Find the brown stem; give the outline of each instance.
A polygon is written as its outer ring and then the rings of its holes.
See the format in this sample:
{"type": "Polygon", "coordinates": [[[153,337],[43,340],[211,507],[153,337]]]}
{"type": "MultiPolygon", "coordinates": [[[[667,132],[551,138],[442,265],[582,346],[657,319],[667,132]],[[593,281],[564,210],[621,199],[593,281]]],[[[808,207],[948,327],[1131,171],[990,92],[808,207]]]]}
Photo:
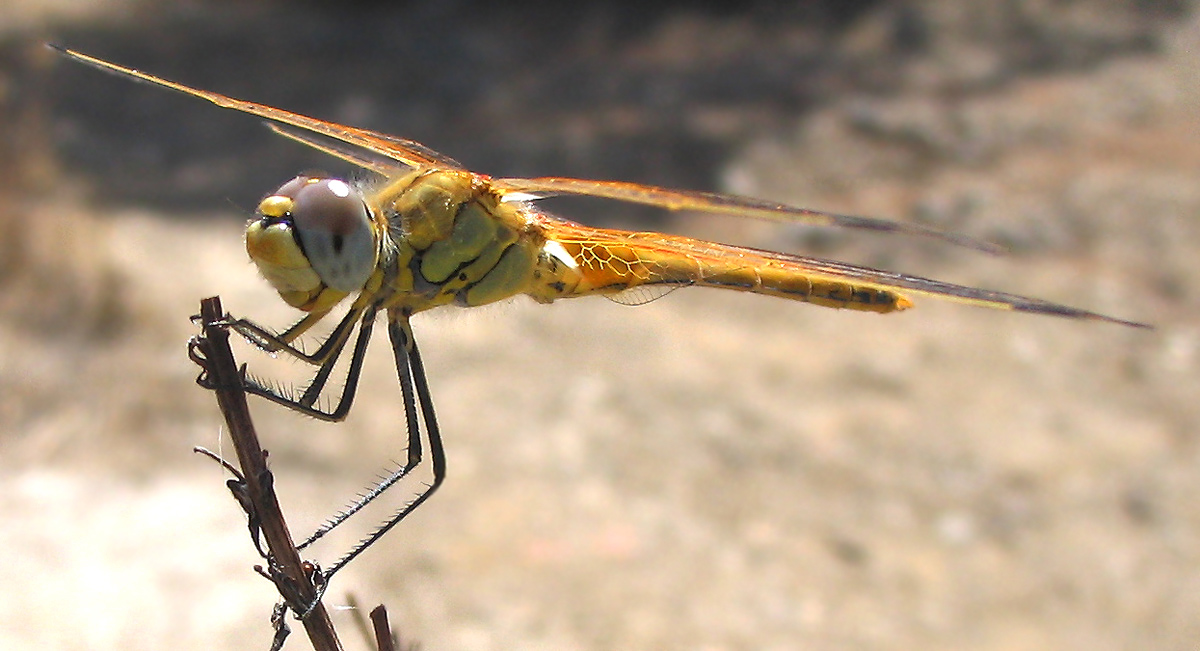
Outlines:
{"type": "MultiPolygon", "coordinates": [[[[216,394],[218,404],[227,425],[245,482],[245,494],[248,499],[251,519],[256,518],[267,543],[272,561],[272,575],[279,574],[275,582],[287,604],[295,611],[302,612],[317,600],[318,596],[288,529],[273,488],[273,477],[266,464],[266,454],[261,448],[250,417],[241,375],[229,347],[225,316],[218,296],[201,300],[202,336],[195,342],[203,356],[204,372],[209,384],[216,394]]],[[[315,651],[341,651],[342,648],[323,604],[317,602],[302,621],[315,651]]]]}

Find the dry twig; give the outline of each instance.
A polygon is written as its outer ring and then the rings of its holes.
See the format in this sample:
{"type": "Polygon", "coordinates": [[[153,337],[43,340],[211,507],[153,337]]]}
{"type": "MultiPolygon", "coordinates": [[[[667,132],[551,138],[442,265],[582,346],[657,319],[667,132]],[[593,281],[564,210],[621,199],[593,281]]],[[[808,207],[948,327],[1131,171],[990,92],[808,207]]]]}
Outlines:
{"type": "MultiPolygon", "coordinates": [[[[266,464],[266,452],[261,448],[250,417],[241,373],[237,367],[229,345],[225,316],[218,296],[201,301],[202,334],[190,343],[190,356],[204,369],[197,382],[214,391],[234,445],[243,479],[232,479],[230,487],[250,518],[252,534],[258,546],[256,529],[260,530],[267,543],[268,570],[260,570],[275,583],[287,607],[303,615],[302,622],[316,651],[341,651],[341,646],[325,608],[318,600],[319,592],[311,580],[316,574],[300,557],[275,496],[272,475],[266,464]]],[[[277,626],[277,643],[281,643],[287,626],[277,626]]]]}

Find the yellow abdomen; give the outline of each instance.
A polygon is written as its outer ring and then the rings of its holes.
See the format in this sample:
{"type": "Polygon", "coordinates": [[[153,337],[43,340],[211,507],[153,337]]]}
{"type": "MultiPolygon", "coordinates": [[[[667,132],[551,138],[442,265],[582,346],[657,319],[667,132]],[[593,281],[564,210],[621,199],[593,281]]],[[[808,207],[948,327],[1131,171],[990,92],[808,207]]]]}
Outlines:
{"type": "Polygon", "coordinates": [[[901,294],[868,282],[855,282],[834,274],[834,264],[811,259],[657,233],[643,233],[593,228],[556,221],[547,235],[546,249],[559,261],[559,292],[543,282],[530,293],[540,300],[591,295],[613,295],[629,289],[656,285],[703,286],[755,293],[808,302],[822,306],[884,313],[910,308],[912,303],[901,294]]]}

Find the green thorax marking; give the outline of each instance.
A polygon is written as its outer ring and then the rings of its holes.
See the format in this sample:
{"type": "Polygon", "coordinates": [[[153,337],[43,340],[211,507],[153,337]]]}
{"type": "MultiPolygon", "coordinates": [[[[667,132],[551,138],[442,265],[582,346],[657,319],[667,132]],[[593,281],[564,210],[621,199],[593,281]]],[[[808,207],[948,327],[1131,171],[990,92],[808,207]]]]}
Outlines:
{"type": "Polygon", "coordinates": [[[425,170],[400,178],[384,187],[372,197],[377,210],[387,216],[389,235],[397,247],[396,267],[389,285],[391,295],[384,306],[416,312],[451,303],[472,306],[495,302],[525,291],[532,280],[541,247],[540,237],[516,205],[501,202],[499,196],[489,190],[484,180],[468,172],[425,170]]]}

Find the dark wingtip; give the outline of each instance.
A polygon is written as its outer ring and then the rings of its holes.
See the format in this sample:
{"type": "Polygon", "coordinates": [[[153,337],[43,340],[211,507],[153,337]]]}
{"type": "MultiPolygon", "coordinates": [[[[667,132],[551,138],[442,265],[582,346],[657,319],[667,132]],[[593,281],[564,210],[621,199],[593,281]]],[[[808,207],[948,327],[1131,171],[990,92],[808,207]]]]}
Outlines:
{"type": "Polygon", "coordinates": [[[997,244],[967,235],[910,222],[903,222],[903,230],[910,234],[935,238],[954,245],[960,246],[996,256],[1001,256],[1009,253],[1007,248],[997,244]]]}
{"type": "Polygon", "coordinates": [[[1015,305],[1014,309],[1018,311],[1066,317],[1071,318],[1106,322],[1139,329],[1154,330],[1154,325],[1122,319],[1088,311],[1050,303],[1038,303],[1026,305],[1015,305]]]}
{"type": "Polygon", "coordinates": [[[1134,328],[1148,330],[1153,330],[1156,328],[1153,325],[1139,322],[1121,319],[1093,313],[1084,313],[1083,317],[1092,320],[1101,321],[1134,328]]]}
{"type": "Polygon", "coordinates": [[[918,223],[890,221],[860,216],[834,213],[819,213],[815,211],[804,211],[813,214],[823,215],[833,220],[833,224],[851,228],[884,232],[900,233],[915,236],[934,238],[951,244],[997,256],[1007,254],[1008,250],[1003,246],[959,233],[948,231],[918,223]]]}
{"type": "Polygon", "coordinates": [[[1114,323],[1121,325],[1140,329],[1151,330],[1155,329],[1154,325],[1145,323],[1125,320],[1108,317],[1102,317],[1102,320],[1114,323]]]}
{"type": "Polygon", "coordinates": [[[936,230],[932,230],[932,234],[956,245],[967,247],[994,256],[1002,256],[1006,255],[1010,252],[1006,247],[990,242],[959,234],[936,230]]]}

